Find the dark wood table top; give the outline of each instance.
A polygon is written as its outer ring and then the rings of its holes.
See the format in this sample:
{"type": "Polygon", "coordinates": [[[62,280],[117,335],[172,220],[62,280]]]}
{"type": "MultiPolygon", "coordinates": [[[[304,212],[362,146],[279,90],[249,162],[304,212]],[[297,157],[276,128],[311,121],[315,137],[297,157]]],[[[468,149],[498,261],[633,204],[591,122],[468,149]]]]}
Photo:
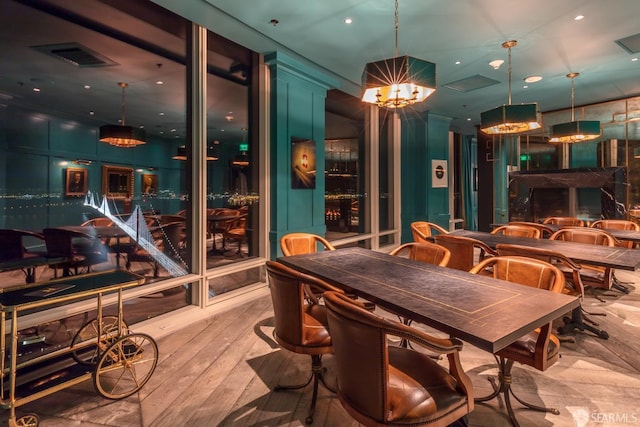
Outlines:
{"type": "Polygon", "coordinates": [[[508,345],[527,333],[567,313],[580,304],[577,298],[448,268],[436,266],[361,248],[346,248],[332,251],[278,258],[278,261],[292,268],[315,276],[373,302],[390,311],[430,326],[493,353],[508,345]]]}
{"type": "Polygon", "coordinates": [[[491,248],[495,248],[497,244],[513,244],[546,249],[560,252],[577,263],[581,263],[632,271],[636,270],[640,268],[640,250],[617,247],[611,247],[579,243],[555,240],[526,238],[526,237],[507,236],[485,232],[464,230],[455,230],[453,234],[480,240],[491,248]]]}

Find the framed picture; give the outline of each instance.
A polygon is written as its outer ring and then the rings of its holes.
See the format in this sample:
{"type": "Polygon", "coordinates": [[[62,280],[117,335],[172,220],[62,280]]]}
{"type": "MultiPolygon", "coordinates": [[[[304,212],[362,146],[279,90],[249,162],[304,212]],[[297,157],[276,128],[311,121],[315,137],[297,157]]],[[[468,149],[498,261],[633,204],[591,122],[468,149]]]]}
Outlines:
{"type": "Polygon", "coordinates": [[[432,160],[432,188],[444,188],[448,187],[447,160],[432,160]]]}
{"type": "Polygon", "coordinates": [[[316,145],[313,140],[291,137],[291,183],[293,189],[315,189],[316,183],[316,145]]]}
{"type": "Polygon", "coordinates": [[[152,174],[141,174],[141,193],[144,195],[156,195],[158,187],[158,175],[152,174]]]}
{"type": "Polygon", "coordinates": [[[103,195],[113,199],[124,199],[131,198],[133,193],[133,168],[110,166],[104,165],[102,171],[102,189],[103,195]]]}
{"type": "Polygon", "coordinates": [[[65,191],[65,196],[83,196],[87,193],[88,185],[88,170],[80,168],[66,168],[65,191]]]}

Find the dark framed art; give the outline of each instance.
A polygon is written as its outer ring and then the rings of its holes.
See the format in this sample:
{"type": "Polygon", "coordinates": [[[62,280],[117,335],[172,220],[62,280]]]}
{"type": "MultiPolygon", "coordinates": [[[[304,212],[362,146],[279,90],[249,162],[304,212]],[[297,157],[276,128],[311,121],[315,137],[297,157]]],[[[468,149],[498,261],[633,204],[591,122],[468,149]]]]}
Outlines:
{"type": "Polygon", "coordinates": [[[88,170],[80,168],[66,168],[65,189],[65,196],[83,196],[87,193],[88,185],[88,170]]]}
{"type": "Polygon", "coordinates": [[[113,199],[124,199],[131,198],[133,193],[133,168],[110,166],[103,166],[102,173],[102,187],[103,195],[113,199]]]}
{"type": "Polygon", "coordinates": [[[315,189],[316,183],[316,145],[313,140],[294,137],[291,137],[291,185],[293,189],[315,189]]]}

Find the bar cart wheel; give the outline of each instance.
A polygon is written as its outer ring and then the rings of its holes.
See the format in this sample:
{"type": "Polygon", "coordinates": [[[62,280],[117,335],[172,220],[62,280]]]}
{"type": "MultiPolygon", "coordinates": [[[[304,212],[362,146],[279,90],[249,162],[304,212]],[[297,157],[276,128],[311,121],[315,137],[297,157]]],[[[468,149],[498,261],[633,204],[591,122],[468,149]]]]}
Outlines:
{"type": "Polygon", "coordinates": [[[89,365],[95,365],[101,353],[120,336],[128,334],[129,330],[127,324],[123,321],[120,335],[117,327],[118,317],[114,315],[102,316],[102,335],[96,346],[88,348],[84,346],[74,351],[73,347],[78,347],[82,343],[91,340],[96,340],[98,336],[98,319],[96,318],[84,324],[77,332],[73,338],[71,343],[72,355],[75,361],[80,364],[89,365]]]}
{"type": "Polygon", "coordinates": [[[158,350],[155,340],[147,334],[139,333],[132,333],[119,338],[108,347],[101,355],[93,374],[93,384],[97,393],[106,398],[115,400],[127,397],[141,389],[151,376],[157,364],[158,350]]]}
{"type": "MultiPolygon", "coordinates": [[[[39,424],[39,420],[37,415],[32,413],[30,413],[22,416],[15,421],[15,426],[18,427],[37,427],[39,424]]],[[[10,421],[10,427],[13,427],[10,421]]]]}

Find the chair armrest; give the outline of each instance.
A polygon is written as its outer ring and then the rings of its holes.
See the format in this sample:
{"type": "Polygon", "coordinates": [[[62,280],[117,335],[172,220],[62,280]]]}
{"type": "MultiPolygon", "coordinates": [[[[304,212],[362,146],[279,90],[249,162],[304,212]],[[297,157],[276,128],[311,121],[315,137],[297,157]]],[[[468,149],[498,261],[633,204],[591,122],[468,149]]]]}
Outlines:
{"type": "Polygon", "coordinates": [[[434,223],[430,223],[430,227],[442,234],[447,234],[450,232],[442,227],[434,223]]]}
{"type": "Polygon", "coordinates": [[[456,338],[441,338],[435,337],[419,330],[403,324],[384,319],[385,328],[384,329],[387,334],[406,339],[427,349],[435,352],[439,354],[447,354],[456,353],[462,349],[463,345],[462,341],[456,338]]]}

